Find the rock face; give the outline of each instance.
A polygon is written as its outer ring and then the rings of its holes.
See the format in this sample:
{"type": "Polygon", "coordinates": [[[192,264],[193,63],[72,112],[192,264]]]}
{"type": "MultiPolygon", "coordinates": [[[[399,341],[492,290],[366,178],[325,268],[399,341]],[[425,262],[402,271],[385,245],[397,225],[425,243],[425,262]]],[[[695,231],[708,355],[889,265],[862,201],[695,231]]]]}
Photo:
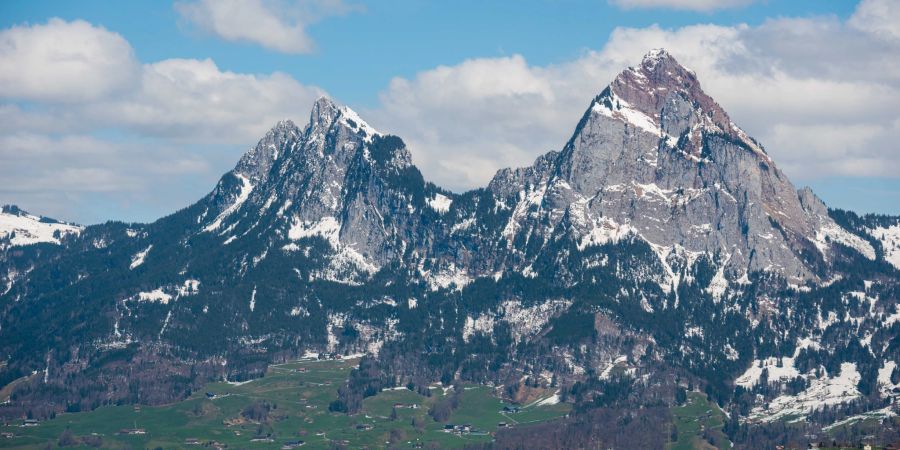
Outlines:
{"type": "Polygon", "coordinates": [[[293,240],[314,236],[324,237],[336,252],[326,278],[359,282],[391,262],[414,267],[434,266],[434,271],[422,269],[426,277],[449,278],[458,283],[507,271],[523,271],[531,264],[534,250],[525,251],[526,242],[545,242],[561,231],[582,248],[636,235],[654,249],[667,272],[666,289],[676,289],[684,270],[703,254],[723,269],[725,280],[740,280],[753,271],[775,272],[798,284],[817,282],[827,275],[829,240],[842,240],[873,259],[874,251],[868,243],[845,232],[828,217],[825,205],[809,191],[798,192],[759,144],[735,125],[719,105],[701,90],[697,77],[662,49],[647,54],[639,66],[624,70],[590,105],[564,149],[541,156],[530,168],[499,171],[487,189],[455,196],[423,182],[401,140],[379,134],[349,109],[322,97],[314,105],[308,125],[302,130],[288,120],[278,124],[222,179],[208,210],[198,219],[208,232],[220,234],[227,243],[252,233],[291,249],[293,240]],[[489,220],[476,205],[464,206],[473,197],[496,206],[489,220]],[[504,219],[502,226],[484,226],[504,219]]]}
{"type": "MultiPolygon", "coordinates": [[[[455,195],[423,180],[401,138],[377,132],[350,109],[323,97],[315,102],[306,126],[280,121],[197,203],[150,224],[110,223],[82,228],[42,221],[5,210],[2,216],[60,232],[44,238],[60,245],[7,245],[0,227],[0,353],[8,363],[0,367],[0,386],[19,378],[31,380],[9,413],[49,414],[67,403],[89,408],[116,401],[168,402],[212,379],[240,379],[263,374],[267,363],[313,352],[365,352],[379,357],[386,379],[425,382],[448,377],[515,385],[524,375],[570,383],[637,372],[647,398],[656,398],[674,369],[703,380],[724,404],[738,379],[763,362],[789,360],[793,396],[813,400],[793,378],[802,378],[811,386],[832,386],[841,363],[852,364],[859,384],[853,398],[893,399],[893,373],[900,359],[897,325],[897,217],[863,217],[829,209],[808,189],[797,191],[759,144],[736,126],[720,106],[701,90],[696,75],[659,49],[622,73],[591,102],[568,142],[524,168],[500,170],[486,187],[455,195]],[[140,399],[131,386],[140,379],[140,399]]],[[[754,394],[774,399],[779,390],[764,387],[754,394]]]]}
{"type": "MultiPolygon", "coordinates": [[[[821,263],[827,259],[827,248],[817,255],[816,236],[836,227],[822,202],[808,191],[798,192],[758,143],[733,123],[719,105],[701,90],[697,77],[661,49],[646,55],[640,65],[623,71],[590,105],[573,136],[561,152],[548,154],[525,170],[499,172],[490,187],[500,198],[514,202],[516,212],[505,230],[509,243],[522,231],[550,234],[558,224],[565,224],[582,245],[601,243],[633,232],[649,243],[664,261],[677,254],[689,260],[705,253],[726,266],[729,278],[738,279],[750,271],[775,271],[795,282],[817,281],[824,274],[821,263]],[[539,212],[526,213],[533,204],[539,212]]],[[[868,244],[856,240],[851,244],[870,254],[868,244]]]]}
{"type": "Polygon", "coordinates": [[[316,100],[308,123],[302,130],[289,120],[279,123],[252,149],[245,154],[232,172],[226,174],[206,202],[210,205],[197,219],[205,232],[220,236],[226,245],[244,239],[266,242],[260,251],[263,256],[271,245],[288,252],[303,250],[295,241],[318,237],[325,240],[332,251],[322,256],[331,262],[314,276],[328,280],[358,284],[387,264],[403,259],[411,244],[430,235],[421,222],[428,218],[423,193],[437,193],[435,186],[426,186],[419,171],[412,165],[410,153],[398,138],[381,135],[347,107],[340,107],[325,97],[316,100]]]}

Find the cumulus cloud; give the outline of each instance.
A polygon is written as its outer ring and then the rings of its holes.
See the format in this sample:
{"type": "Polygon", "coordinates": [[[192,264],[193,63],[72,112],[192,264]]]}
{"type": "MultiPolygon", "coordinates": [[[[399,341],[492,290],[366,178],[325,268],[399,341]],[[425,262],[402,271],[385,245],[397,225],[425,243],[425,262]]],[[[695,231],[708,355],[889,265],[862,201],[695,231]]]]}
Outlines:
{"type": "Polygon", "coordinates": [[[900,39],[900,17],[897,13],[897,6],[895,0],[866,0],[859,5],[855,13],[849,22],[850,25],[861,30],[881,36],[883,38],[894,40],[900,39]]]}
{"type": "Polygon", "coordinates": [[[132,213],[161,215],[173,211],[173,206],[167,202],[173,200],[184,202],[197,200],[182,192],[189,179],[210,171],[210,162],[193,152],[186,152],[182,146],[168,145],[164,142],[132,139],[121,141],[102,139],[88,135],[50,136],[26,132],[19,132],[0,137],[0,154],[3,182],[0,186],[0,203],[14,203],[38,213],[66,219],[92,222],[97,220],[93,215],[106,206],[114,203],[119,211],[133,209],[132,213]]]}
{"type": "Polygon", "coordinates": [[[609,3],[624,9],[649,8],[665,8],[683,10],[701,11],[706,12],[720,9],[724,9],[745,6],[753,2],[753,0],[609,0],[609,3]]]}
{"type": "Polygon", "coordinates": [[[139,70],[139,65],[128,42],[119,35],[81,20],[70,22],[52,18],[48,23],[34,26],[16,26],[0,31],[0,97],[30,100],[75,101],[93,100],[131,87],[139,70]]]}
{"type": "Polygon", "coordinates": [[[308,0],[304,1],[272,0],[198,0],[191,2],[177,2],[175,7],[181,17],[205,31],[227,41],[250,42],[275,51],[294,54],[310,53],[314,48],[314,44],[306,31],[306,27],[329,15],[340,15],[356,9],[340,0],[308,0]]]}
{"type": "Polygon", "coordinates": [[[135,91],[116,99],[92,104],[85,108],[85,114],[106,123],[114,123],[144,135],[208,143],[217,142],[251,142],[278,120],[290,117],[305,116],[314,99],[324,93],[321,89],[301,84],[286,74],[277,72],[270,75],[243,74],[220,70],[212,60],[170,59],[143,66],[139,86],[135,91]]]}
{"type": "Polygon", "coordinates": [[[900,43],[882,30],[881,17],[900,17],[895,5],[892,14],[871,14],[873,4],[882,8],[889,3],[870,0],[860,4],[855,14],[845,23],[834,17],[772,19],[758,26],[693,25],[675,29],[657,27],[615,29],[604,46],[563,64],[533,66],[520,56],[478,59],[422,72],[409,79],[397,77],[381,95],[382,107],[371,112],[375,125],[406,138],[426,178],[457,191],[484,185],[497,168],[523,165],[550,149],[561,149],[587,105],[624,67],[636,64],[648,49],[666,47],[681,63],[696,71],[705,90],[729,112],[734,121],[761,141],[783,169],[797,182],[835,175],[896,177],[900,172],[900,111],[900,62],[884,56],[900,54],[900,43]]]}
{"type": "Polygon", "coordinates": [[[131,46],[120,35],[82,21],[67,22],[54,18],[45,24],[14,27],[0,32],[0,134],[0,203],[16,203],[40,213],[88,222],[100,219],[88,208],[91,202],[115,202],[124,209],[138,212],[130,217],[148,220],[192,202],[208,191],[218,177],[235,163],[243,150],[256,142],[278,119],[307,116],[310,105],[323,91],[317,87],[304,85],[284,73],[246,74],[221,70],[212,60],[172,59],[146,64],[136,63],[131,46]],[[165,202],[164,208],[146,208],[146,202],[165,202]],[[163,192],[170,197],[164,201],[153,196],[163,192]]]}
{"type": "MultiPolygon", "coordinates": [[[[771,19],[759,25],[617,28],[603,46],[568,61],[549,65],[532,65],[522,56],[474,59],[393,79],[379,95],[379,104],[362,115],[379,129],[404,137],[426,178],[457,191],[485,185],[498,168],[528,165],[537,155],[563,146],[589,103],[624,67],[636,64],[648,49],[664,47],[697,73],[706,91],[719,101],[737,123],[761,141],[778,163],[797,183],[829,176],[898,176],[900,172],[900,61],[886,56],[900,54],[900,42],[891,21],[900,16],[891,1],[866,0],[846,22],[833,16],[771,19]]],[[[44,24],[13,27],[0,32],[0,182],[0,203],[13,202],[37,212],[87,222],[105,218],[134,218],[149,220],[185,205],[205,194],[224,171],[277,120],[288,117],[303,121],[314,98],[324,92],[282,73],[248,74],[222,70],[211,60],[171,59],[143,64],[135,61],[131,47],[119,34],[85,22],[53,19],[44,24]],[[105,202],[116,206],[98,212],[92,205],[105,202]]]]}

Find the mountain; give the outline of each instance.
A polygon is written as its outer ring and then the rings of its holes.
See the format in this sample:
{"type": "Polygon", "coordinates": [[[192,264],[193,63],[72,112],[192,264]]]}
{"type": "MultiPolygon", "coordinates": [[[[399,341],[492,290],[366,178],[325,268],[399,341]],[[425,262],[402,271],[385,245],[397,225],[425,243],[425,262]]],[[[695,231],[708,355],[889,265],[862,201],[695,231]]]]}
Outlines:
{"type": "Polygon", "coordinates": [[[37,243],[48,243],[59,244],[60,240],[69,235],[78,235],[83,227],[58,221],[54,219],[32,215],[14,205],[5,205],[0,208],[0,249],[11,247],[29,245],[37,243]]]}
{"type": "Polygon", "coordinates": [[[150,224],[107,223],[78,229],[61,223],[52,244],[1,247],[0,268],[9,286],[0,298],[0,348],[7,362],[0,369],[0,384],[17,383],[2,415],[40,417],[120,402],[165,403],[184,396],[211,380],[241,380],[262,375],[267,365],[312,353],[367,353],[332,408],[353,414],[364,396],[389,386],[408,385],[424,392],[431,382],[461,380],[496,384],[514,401],[526,401],[535,389],[555,389],[582,414],[601,409],[632,412],[674,403],[687,386],[703,390],[732,414],[727,435],[745,449],[767,444],[766,436],[815,434],[839,420],[854,431],[872,418],[885,421],[887,437],[897,434],[895,401],[900,393],[900,312],[897,308],[900,267],[900,218],[831,210],[808,189],[797,190],[759,143],[733,123],[725,111],[702,90],[696,75],[660,49],[620,75],[591,101],[568,143],[524,168],[500,170],[486,187],[457,195],[425,181],[401,138],[378,132],[350,109],[320,97],[302,129],[291,121],[278,122],[199,202],[150,224]],[[776,424],[800,418],[806,419],[786,432],[776,424]]]}

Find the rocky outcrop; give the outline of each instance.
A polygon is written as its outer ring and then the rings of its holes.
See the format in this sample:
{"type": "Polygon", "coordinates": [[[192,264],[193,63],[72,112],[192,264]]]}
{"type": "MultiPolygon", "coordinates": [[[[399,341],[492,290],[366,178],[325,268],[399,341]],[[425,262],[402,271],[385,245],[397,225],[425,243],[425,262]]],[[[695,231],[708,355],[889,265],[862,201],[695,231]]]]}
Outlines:
{"type": "MultiPolygon", "coordinates": [[[[703,254],[727,266],[729,278],[735,280],[755,271],[775,272],[794,282],[817,282],[824,274],[821,262],[827,260],[829,248],[816,245],[824,234],[842,233],[829,217],[823,203],[807,191],[798,192],[758,143],[735,125],[721,107],[701,90],[695,74],[681,66],[663,49],[647,54],[639,66],[625,70],[592,102],[564,150],[540,157],[533,167],[517,171],[501,171],[490,185],[500,199],[515,201],[515,212],[505,230],[508,243],[524,230],[536,230],[546,236],[567,216],[575,239],[585,245],[603,242],[633,233],[654,247],[664,264],[669,255],[678,250],[692,260],[703,254]],[[539,214],[520,212],[538,209],[539,214]]],[[[862,253],[869,253],[864,243],[855,242],[862,253]]]]}

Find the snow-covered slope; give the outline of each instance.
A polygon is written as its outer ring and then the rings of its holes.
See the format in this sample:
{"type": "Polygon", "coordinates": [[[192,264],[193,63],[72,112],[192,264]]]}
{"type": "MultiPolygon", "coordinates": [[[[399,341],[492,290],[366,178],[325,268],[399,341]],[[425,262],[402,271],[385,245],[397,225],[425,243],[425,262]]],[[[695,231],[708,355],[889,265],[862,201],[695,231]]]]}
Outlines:
{"type": "Polygon", "coordinates": [[[64,236],[73,234],[77,235],[82,231],[82,227],[32,215],[14,206],[3,206],[0,212],[0,247],[5,240],[11,246],[21,246],[44,242],[58,244],[64,236]]]}
{"type": "Polygon", "coordinates": [[[884,253],[884,259],[898,269],[900,269],[900,224],[896,224],[891,226],[880,226],[869,230],[869,234],[876,238],[881,242],[884,253]]]}

